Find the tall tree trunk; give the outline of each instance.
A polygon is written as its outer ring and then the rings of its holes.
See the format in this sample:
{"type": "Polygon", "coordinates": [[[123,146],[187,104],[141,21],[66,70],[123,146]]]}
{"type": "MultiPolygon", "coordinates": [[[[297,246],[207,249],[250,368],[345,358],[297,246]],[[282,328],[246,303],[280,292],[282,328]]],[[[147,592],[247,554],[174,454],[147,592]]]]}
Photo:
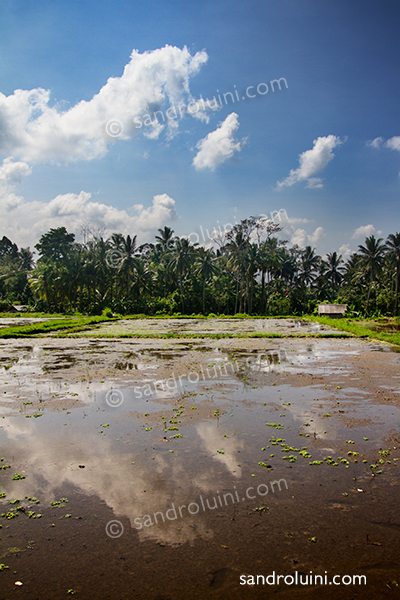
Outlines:
{"type": "Polygon", "coordinates": [[[249,315],[251,311],[250,304],[250,288],[249,279],[249,275],[247,272],[246,277],[246,292],[247,306],[247,310],[249,313],[249,315]]]}
{"type": "Polygon", "coordinates": [[[261,313],[264,314],[265,314],[265,270],[263,267],[261,277],[261,313]]]}
{"type": "Polygon", "coordinates": [[[237,309],[238,305],[238,301],[239,287],[239,283],[240,282],[236,281],[236,287],[235,302],[235,306],[234,313],[235,315],[238,311],[237,309]]]}
{"type": "Polygon", "coordinates": [[[184,306],[183,286],[182,279],[182,272],[180,272],[179,279],[179,284],[181,299],[181,311],[183,315],[185,311],[184,306]]]}
{"type": "Polygon", "coordinates": [[[251,282],[250,299],[250,303],[251,301],[250,308],[250,314],[252,314],[253,306],[254,288],[254,279],[253,276],[251,282]]]}
{"type": "Polygon", "coordinates": [[[372,279],[371,278],[370,284],[368,288],[367,302],[366,305],[365,314],[364,316],[366,317],[368,312],[370,296],[372,283],[372,279]]]}

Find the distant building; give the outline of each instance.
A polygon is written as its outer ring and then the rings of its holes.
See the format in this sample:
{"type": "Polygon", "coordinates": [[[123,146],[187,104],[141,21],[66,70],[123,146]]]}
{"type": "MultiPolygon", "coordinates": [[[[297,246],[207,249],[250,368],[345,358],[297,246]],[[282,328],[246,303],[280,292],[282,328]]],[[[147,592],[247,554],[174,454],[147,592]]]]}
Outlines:
{"type": "Polygon", "coordinates": [[[8,312],[21,312],[25,311],[28,307],[27,305],[19,305],[15,304],[11,306],[8,312]]]}
{"type": "Polygon", "coordinates": [[[342,318],[347,310],[347,304],[320,304],[318,307],[318,316],[328,316],[331,318],[342,318]]]}

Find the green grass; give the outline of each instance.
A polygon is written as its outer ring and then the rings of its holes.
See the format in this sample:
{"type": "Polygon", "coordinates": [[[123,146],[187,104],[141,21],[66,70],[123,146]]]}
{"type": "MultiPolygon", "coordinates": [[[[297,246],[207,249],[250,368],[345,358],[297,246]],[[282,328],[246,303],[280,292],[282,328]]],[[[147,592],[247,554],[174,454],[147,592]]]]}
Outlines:
{"type": "Polygon", "coordinates": [[[0,329],[0,338],[6,339],[9,338],[24,338],[42,334],[46,334],[55,331],[63,330],[74,331],[82,331],[93,325],[104,322],[109,321],[108,317],[98,316],[92,316],[94,317],[78,318],[73,318],[55,319],[27,325],[23,326],[16,326],[0,329]]]}
{"type": "Polygon", "coordinates": [[[306,317],[306,320],[315,322],[335,328],[353,335],[360,338],[367,338],[374,339],[396,345],[400,345],[400,333],[395,333],[377,332],[370,328],[367,324],[375,325],[376,321],[372,320],[370,321],[366,320],[361,322],[357,320],[343,318],[341,319],[332,319],[328,317],[319,317],[314,316],[310,317],[306,317]]]}
{"type": "MultiPolygon", "coordinates": [[[[290,338],[294,339],[299,338],[344,338],[353,337],[346,333],[304,333],[290,334],[268,333],[249,333],[241,334],[219,333],[205,333],[201,334],[195,333],[118,333],[114,334],[105,332],[96,332],[87,337],[105,338],[134,339],[222,339],[227,338],[231,339],[244,338],[290,338]]],[[[73,332],[60,332],[56,337],[82,337],[73,332]]]]}
{"type": "MultiPolygon", "coordinates": [[[[338,333],[306,333],[298,332],[289,334],[256,332],[242,333],[225,333],[221,332],[209,333],[122,333],[110,333],[105,330],[95,330],[87,332],[93,337],[115,338],[160,339],[178,339],[182,338],[191,339],[258,338],[342,338],[353,337],[373,339],[400,346],[400,333],[390,333],[373,331],[368,325],[377,325],[377,320],[363,321],[352,319],[331,319],[327,317],[307,316],[299,317],[295,316],[267,317],[238,315],[232,316],[221,315],[217,318],[237,319],[284,318],[299,319],[314,322],[327,326],[331,329],[337,329],[338,333]]],[[[111,318],[103,316],[83,316],[78,314],[74,316],[50,315],[43,313],[18,313],[18,317],[48,317],[48,320],[23,326],[15,324],[11,327],[0,329],[0,338],[26,338],[45,335],[54,332],[57,337],[83,337],[79,334],[105,322],[114,322],[120,319],[173,319],[177,318],[186,319],[212,319],[216,317],[208,317],[201,315],[174,315],[170,316],[160,315],[150,317],[145,315],[132,315],[127,317],[111,318]]],[[[10,313],[1,313],[0,318],[7,316],[15,317],[17,315],[10,313]]]]}

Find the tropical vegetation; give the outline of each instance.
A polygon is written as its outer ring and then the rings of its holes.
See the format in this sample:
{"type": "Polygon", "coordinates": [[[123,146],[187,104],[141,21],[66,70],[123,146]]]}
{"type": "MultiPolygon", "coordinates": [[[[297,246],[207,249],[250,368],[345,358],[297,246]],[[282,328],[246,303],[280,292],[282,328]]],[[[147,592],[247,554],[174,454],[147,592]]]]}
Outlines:
{"type": "Polygon", "coordinates": [[[37,258],[29,248],[21,248],[4,236],[0,241],[0,310],[5,311],[12,305],[22,304],[32,311],[51,313],[100,315],[104,313],[160,315],[177,314],[204,314],[293,315],[312,314],[320,302],[346,303],[353,314],[363,316],[398,315],[400,279],[400,233],[390,234],[386,241],[372,235],[359,245],[358,250],[346,259],[335,251],[321,258],[311,246],[301,248],[280,239],[281,225],[262,217],[248,217],[207,246],[202,246],[185,237],[177,237],[169,226],[159,230],[153,241],[138,245],[136,235],[113,234],[108,238],[86,231],[84,242],[77,242],[74,234],[61,227],[52,229],[41,236],[35,247],[37,258]]]}

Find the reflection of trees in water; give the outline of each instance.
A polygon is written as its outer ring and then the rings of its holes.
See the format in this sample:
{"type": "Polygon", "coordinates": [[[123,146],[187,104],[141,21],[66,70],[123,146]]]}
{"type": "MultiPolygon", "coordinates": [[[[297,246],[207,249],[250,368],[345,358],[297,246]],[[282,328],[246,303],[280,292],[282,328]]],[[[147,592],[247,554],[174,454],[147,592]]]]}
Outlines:
{"type": "Polygon", "coordinates": [[[257,370],[265,372],[276,372],[280,371],[284,369],[284,364],[289,362],[286,350],[285,349],[273,350],[264,351],[258,354],[254,362],[253,367],[257,370]]]}

